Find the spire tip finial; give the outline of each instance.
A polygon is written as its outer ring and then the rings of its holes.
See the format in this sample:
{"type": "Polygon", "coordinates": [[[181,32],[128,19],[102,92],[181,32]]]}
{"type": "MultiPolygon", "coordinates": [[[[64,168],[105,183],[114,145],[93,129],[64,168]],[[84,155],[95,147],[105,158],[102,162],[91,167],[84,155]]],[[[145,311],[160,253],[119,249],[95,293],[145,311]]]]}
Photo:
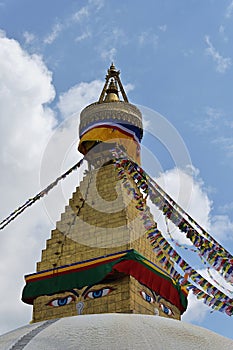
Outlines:
{"type": "Polygon", "coordinates": [[[113,62],[112,62],[109,69],[108,70],[108,74],[110,74],[110,76],[114,76],[119,75],[120,71],[117,71],[115,66],[113,62]]]}

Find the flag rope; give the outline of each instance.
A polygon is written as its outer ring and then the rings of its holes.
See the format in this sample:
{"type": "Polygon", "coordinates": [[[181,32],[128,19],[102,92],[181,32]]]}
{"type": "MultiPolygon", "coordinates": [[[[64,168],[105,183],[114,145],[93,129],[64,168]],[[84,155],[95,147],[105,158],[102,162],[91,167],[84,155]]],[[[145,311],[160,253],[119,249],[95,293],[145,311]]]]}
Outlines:
{"type": "Polygon", "coordinates": [[[40,199],[49,193],[60,181],[64,179],[69,175],[75,170],[81,166],[84,160],[84,158],[81,159],[81,160],[77,162],[77,163],[64,173],[57,178],[56,180],[51,183],[44,189],[34,196],[33,198],[29,198],[25,203],[16,209],[4,219],[0,222],[0,230],[4,229],[7,225],[11,222],[24,211],[38,200],[40,199]]]}

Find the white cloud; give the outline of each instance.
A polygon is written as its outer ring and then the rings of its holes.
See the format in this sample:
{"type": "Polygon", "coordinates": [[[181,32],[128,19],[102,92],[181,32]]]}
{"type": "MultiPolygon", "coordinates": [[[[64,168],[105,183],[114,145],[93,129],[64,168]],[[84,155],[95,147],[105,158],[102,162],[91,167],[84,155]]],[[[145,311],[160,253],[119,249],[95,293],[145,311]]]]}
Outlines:
{"type": "Polygon", "coordinates": [[[199,324],[204,320],[207,313],[210,312],[210,308],[206,305],[200,300],[198,300],[190,291],[188,298],[188,306],[187,310],[182,317],[182,321],[189,322],[198,322],[199,324]]]}
{"type": "Polygon", "coordinates": [[[98,12],[104,5],[105,4],[105,0],[88,0],[88,2],[91,6],[95,7],[98,12]]]}
{"type": "Polygon", "coordinates": [[[221,159],[225,162],[230,160],[228,158],[233,158],[233,141],[232,132],[233,124],[231,115],[219,108],[214,108],[209,106],[204,108],[204,112],[199,119],[198,123],[189,122],[193,129],[200,134],[207,134],[209,138],[209,142],[214,145],[217,145],[218,149],[222,149],[224,152],[224,157],[221,159]]]}
{"type": "Polygon", "coordinates": [[[147,36],[145,32],[144,32],[140,34],[138,40],[139,38],[139,44],[142,45],[143,45],[145,41],[147,36]]]}
{"type": "Polygon", "coordinates": [[[223,150],[224,150],[226,155],[228,158],[232,158],[233,156],[233,139],[232,137],[220,136],[218,137],[217,137],[211,142],[214,144],[219,144],[223,150]]]}
{"type": "Polygon", "coordinates": [[[31,44],[35,39],[36,38],[34,34],[27,31],[26,30],[23,34],[24,40],[25,38],[25,43],[27,44],[31,44]]]}
{"type": "Polygon", "coordinates": [[[203,181],[198,177],[198,170],[194,168],[194,170],[190,169],[184,171],[180,169],[174,168],[163,173],[157,181],[174,200],[178,202],[181,207],[185,210],[197,221],[206,228],[210,228],[209,219],[209,215],[211,210],[212,204],[207,195],[203,187],[204,187],[203,181]]]}
{"type": "Polygon", "coordinates": [[[0,29],[0,38],[4,38],[6,36],[6,32],[4,30],[0,29]]]}
{"type": "Polygon", "coordinates": [[[110,34],[111,34],[112,38],[114,38],[114,40],[115,40],[119,41],[118,40],[126,42],[125,41],[126,38],[124,37],[126,36],[123,30],[121,29],[123,28],[116,27],[114,28],[113,28],[110,34]]]}
{"type": "Polygon", "coordinates": [[[231,18],[233,11],[233,1],[231,1],[229,5],[228,5],[225,13],[225,17],[227,18],[231,18]]]}
{"type": "Polygon", "coordinates": [[[109,62],[114,61],[116,61],[116,56],[118,51],[118,47],[121,47],[127,45],[128,41],[128,37],[127,36],[122,29],[118,27],[114,27],[109,31],[106,32],[104,29],[102,32],[102,39],[100,43],[98,43],[97,50],[102,59],[109,62]]]}
{"type": "Polygon", "coordinates": [[[197,123],[192,123],[192,125],[198,132],[202,134],[202,133],[211,132],[211,133],[215,130],[217,131],[219,128],[219,123],[220,121],[223,126],[224,114],[224,112],[222,110],[208,106],[204,108],[204,114],[201,118],[201,120],[197,123]]]}
{"type": "Polygon", "coordinates": [[[220,242],[225,241],[229,242],[228,243],[233,240],[233,223],[229,218],[227,215],[216,215],[211,218],[211,230],[216,239],[220,242]]]}
{"type": "Polygon", "coordinates": [[[85,83],[83,82],[71,88],[60,96],[58,106],[61,112],[65,118],[70,116],[74,113],[78,114],[81,110],[83,108],[87,105],[94,102],[98,101],[100,93],[103,87],[104,82],[96,80],[89,83],[85,83]]]}
{"type": "Polygon", "coordinates": [[[222,25],[220,25],[219,28],[219,33],[223,39],[225,41],[223,42],[228,42],[228,38],[225,33],[225,27],[222,25]]]}
{"type": "Polygon", "coordinates": [[[84,32],[80,35],[76,37],[75,41],[78,42],[80,42],[86,39],[91,37],[91,35],[90,31],[86,31],[84,32]]]}
{"type": "Polygon", "coordinates": [[[165,23],[164,25],[160,25],[158,28],[160,31],[165,32],[167,31],[167,26],[165,23]]]}
{"type": "Polygon", "coordinates": [[[220,25],[219,29],[219,33],[222,34],[224,34],[225,30],[225,29],[223,25],[220,25]]]}
{"type": "Polygon", "coordinates": [[[232,284],[228,283],[215,269],[211,268],[208,273],[208,271],[206,269],[199,272],[204,276],[204,277],[219,289],[225,294],[230,297],[232,298],[233,288],[232,284]]]}
{"type": "MultiPolygon", "coordinates": [[[[0,188],[1,200],[0,207],[1,219],[34,194],[39,190],[40,159],[47,142],[56,123],[55,113],[49,108],[44,106],[54,99],[55,93],[52,83],[52,76],[40,57],[36,55],[30,55],[23,51],[18,42],[1,35],[0,40],[0,72],[1,76],[0,87],[0,103],[1,107],[0,130],[0,159],[1,175],[0,188]]],[[[27,212],[10,224],[1,234],[1,242],[0,246],[1,264],[0,270],[1,278],[0,303],[0,333],[30,320],[31,308],[19,302],[23,281],[24,274],[34,270],[34,261],[39,258],[40,252],[44,244],[45,233],[48,229],[48,221],[44,213],[41,209],[41,205],[37,204],[27,212]]]]}
{"type": "Polygon", "coordinates": [[[135,88],[133,84],[129,83],[128,84],[124,84],[124,88],[126,93],[127,93],[134,90],[134,88],[135,88]]]}
{"type": "MultiPolygon", "coordinates": [[[[72,26],[79,24],[80,25],[84,22],[82,21],[89,19],[93,15],[95,11],[99,11],[102,7],[104,5],[104,1],[100,0],[89,0],[87,5],[82,7],[77,11],[71,15],[59,20],[53,27],[50,33],[44,38],[43,42],[48,45],[52,44],[58,37],[62,32],[68,29],[72,26]]],[[[86,31],[81,35],[77,37],[75,41],[80,41],[85,39],[91,36],[90,32],[86,31]]]]}
{"type": "MultiPolygon", "coordinates": [[[[52,28],[51,32],[44,38],[43,42],[48,45],[52,44],[58,37],[61,33],[77,23],[81,23],[85,19],[89,18],[91,10],[92,11],[93,10],[91,6],[93,4],[90,4],[90,5],[82,7],[82,8],[70,16],[69,16],[64,19],[58,21],[52,28]]],[[[76,41],[80,41],[90,36],[90,33],[87,31],[80,36],[76,38],[76,41]]]]}
{"type": "Polygon", "coordinates": [[[1,49],[0,53],[1,67],[1,78],[0,87],[1,109],[2,117],[0,122],[1,126],[1,130],[6,130],[2,136],[2,141],[1,154],[7,163],[17,162],[17,159],[25,159],[25,166],[29,166],[28,161],[33,163],[36,161],[34,157],[36,152],[33,145],[36,135],[38,139],[37,146],[42,145],[47,136],[46,133],[50,131],[53,126],[55,121],[52,111],[48,108],[44,108],[42,104],[45,104],[53,100],[55,93],[54,89],[51,83],[52,77],[50,72],[48,71],[40,57],[36,55],[28,56],[20,47],[16,41],[5,38],[1,38],[1,49]],[[26,140],[25,134],[19,131],[30,128],[32,133],[28,133],[26,140]],[[26,143],[30,144],[31,147],[25,152],[26,143]],[[43,135],[40,135],[40,127],[44,128],[43,135]]]}
{"type": "Polygon", "coordinates": [[[117,50],[115,49],[117,48],[110,48],[112,49],[107,49],[102,51],[101,54],[101,58],[105,60],[105,61],[108,60],[108,62],[111,62],[115,61],[116,57],[117,50]]]}
{"type": "MultiPolygon", "coordinates": [[[[79,160],[83,157],[77,150],[79,139],[78,134],[79,114],[80,110],[76,113],[67,117],[54,131],[49,140],[44,151],[40,169],[40,180],[41,188],[44,188],[61,174],[65,172],[79,160]]],[[[63,213],[65,207],[68,203],[68,201],[82,177],[85,166],[82,166],[79,170],[75,171],[68,176],[65,181],[61,181],[58,186],[51,191],[48,196],[43,198],[43,202],[44,208],[51,223],[53,228],[56,226],[56,222],[60,219],[61,213],[63,213]]],[[[46,236],[47,240],[50,236],[50,230],[48,230],[46,236]]]]}
{"type": "Polygon", "coordinates": [[[152,48],[157,48],[159,39],[159,36],[156,34],[150,31],[145,31],[141,33],[138,38],[139,44],[140,46],[151,45],[154,47],[152,48]]]}
{"type": "Polygon", "coordinates": [[[228,203],[219,207],[219,211],[222,213],[227,213],[231,211],[233,211],[233,202],[229,202],[231,203],[228,203]]]}
{"type": "Polygon", "coordinates": [[[210,40],[209,36],[206,35],[205,38],[205,43],[207,44],[207,48],[205,49],[205,53],[210,56],[211,56],[213,60],[216,64],[216,71],[220,73],[225,73],[227,69],[229,69],[232,64],[232,61],[230,57],[224,57],[221,55],[220,54],[213,45],[211,41],[210,40]]]}
{"type": "Polygon", "coordinates": [[[208,117],[208,122],[209,120],[208,127],[210,124],[212,128],[213,127],[213,123],[214,123],[222,117],[223,117],[223,112],[221,110],[211,107],[207,106],[209,107],[206,107],[205,112],[206,110],[206,114],[208,117]]]}
{"type": "Polygon", "coordinates": [[[88,17],[89,15],[89,10],[87,6],[86,6],[84,7],[83,7],[78,11],[74,13],[72,17],[73,21],[78,22],[82,21],[83,19],[88,17]]]}
{"type": "Polygon", "coordinates": [[[44,43],[49,45],[53,43],[57,38],[61,32],[64,27],[61,23],[56,23],[53,27],[51,33],[48,34],[44,39],[44,43]]]}

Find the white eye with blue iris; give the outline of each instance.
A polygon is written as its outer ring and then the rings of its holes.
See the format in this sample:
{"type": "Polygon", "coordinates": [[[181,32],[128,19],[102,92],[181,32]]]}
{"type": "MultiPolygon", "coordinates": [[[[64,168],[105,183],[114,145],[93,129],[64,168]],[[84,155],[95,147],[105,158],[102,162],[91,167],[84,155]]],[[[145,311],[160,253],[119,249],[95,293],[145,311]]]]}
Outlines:
{"type": "Polygon", "coordinates": [[[101,288],[103,289],[93,290],[89,291],[85,296],[85,298],[95,299],[103,297],[109,294],[112,290],[111,288],[101,288]]]}
{"type": "Polygon", "coordinates": [[[67,297],[58,298],[54,299],[47,304],[48,305],[55,307],[59,307],[64,306],[70,304],[73,300],[74,302],[74,297],[72,296],[65,296],[67,297]]]}
{"type": "Polygon", "coordinates": [[[150,295],[149,296],[146,292],[142,291],[140,293],[144,300],[148,302],[149,303],[153,303],[154,301],[154,300],[150,295]]]}
{"type": "Polygon", "coordinates": [[[172,310],[163,304],[161,302],[160,306],[161,310],[167,315],[169,316],[173,315],[173,314],[172,310]]]}

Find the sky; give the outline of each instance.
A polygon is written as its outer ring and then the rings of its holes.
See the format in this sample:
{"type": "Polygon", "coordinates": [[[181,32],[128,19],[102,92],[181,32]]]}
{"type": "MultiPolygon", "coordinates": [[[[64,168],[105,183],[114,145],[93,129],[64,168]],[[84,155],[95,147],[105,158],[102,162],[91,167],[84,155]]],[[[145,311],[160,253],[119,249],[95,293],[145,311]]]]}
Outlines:
{"type": "MultiPolygon", "coordinates": [[[[12,0],[0,0],[0,181],[0,215],[2,220],[16,208],[38,192],[81,158],[77,151],[79,114],[82,108],[98,99],[103,86],[106,72],[112,61],[121,72],[121,78],[131,103],[138,105],[143,113],[145,130],[142,146],[143,165],[148,173],[159,181],[169,193],[229,251],[233,254],[233,194],[232,183],[233,161],[233,44],[233,0],[165,0],[126,1],[100,0],[78,1],[52,0],[48,1],[12,0]]],[[[46,198],[32,206],[1,232],[0,257],[1,290],[0,295],[0,334],[29,323],[31,319],[32,308],[20,302],[25,275],[36,271],[36,262],[40,260],[41,250],[45,248],[45,243],[81,178],[80,173],[74,173],[46,198]]],[[[188,310],[184,315],[183,320],[209,329],[232,339],[232,319],[224,314],[212,311],[191,295],[188,310]]]]}

